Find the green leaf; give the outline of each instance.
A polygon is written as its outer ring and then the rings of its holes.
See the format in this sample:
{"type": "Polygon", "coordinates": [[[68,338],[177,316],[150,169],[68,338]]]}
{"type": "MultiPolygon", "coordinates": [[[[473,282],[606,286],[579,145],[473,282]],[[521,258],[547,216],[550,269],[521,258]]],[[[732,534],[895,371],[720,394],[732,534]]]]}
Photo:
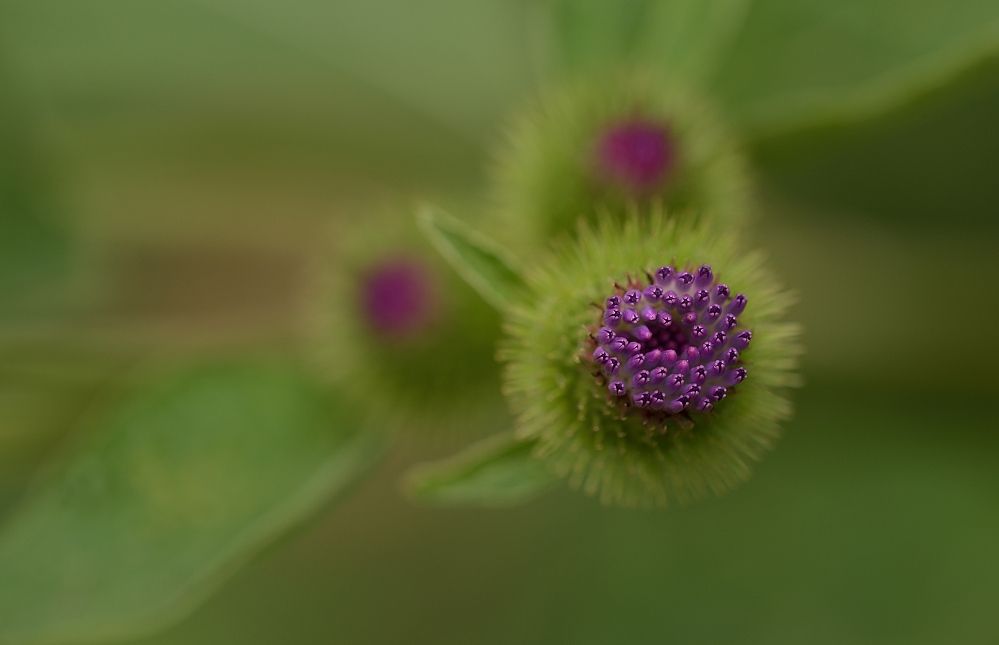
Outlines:
{"type": "Polygon", "coordinates": [[[749,0],[625,0],[621,2],[607,2],[603,0],[565,0],[553,4],[553,22],[563,64],[569,73],[589,72],[611,69],[625,63],[645,65],[659,70],[673,78],[680,77],[696,84],[705,84],[724,57],[733,38],[737,35],[749,5],[749,0]]]}
{"type": "Polygon", "coordinates": [[[635,43],[635,57],[639,62],[658,69],[671,78],[681,78],[698,86],[706,84],[712,77],[728,52],[732,42],[738,34],[748,12],[752,0],[661,0],[651,3],[635,43]]]}
{"type": "Polygon", "coordinates": [[[59,291],[59,281],[64,278],[69,266],[70,241],[62,221],[55,216],[51,196],[54,191],[48,167],[36,134],[30,106],[4,69],[0,66],[0,314],[21,314],[47,308],[59,291]]]}
{"type": "Polygon", "coordinates": [[[417,217],[421,229],[436,249],[457,272],[470,285],[488,302],[501,311],[521,297],[525,284],[514,256],[490,238],[474,230],[437,207],[426,205],[419,209],[417,217]]]}
{"type": "Polygon", "coordinates": [[[956,0],[912,3],[905,0],[756,0],[714,81],[714,89],[731,116],[756,140],[800,129],[865,119],[901,105],[944,84],[999,51],[999,3],[988,0],[956,0]]]}
{"type": "Polygon", "coordinates": [[[543,461],[532,456],[535,441],[518,441],[510,431],[480,441],[449,459],[416,467],[407,474],[404,481],[405,490],[416,500],[437,505],[509,506],[529,501],[551,487],[558,480],[546,467],[543,461]]]}
{"type": "Polygon", "coordinates": [[[652,0],[621,0],[613,3],[602,0],[560,0],[553,3],[551,8],[553,28],[556,34],[560,61],[569,73],[583,72],[615,66],[632,54],[635,41],[652,0]]]}
{"type": "Polygon", "coordinates": [[[320,394],[292,370],[264,365],[231,364],[200,367],[133,387],[86,421],[76,448],[50,467],[0,530],[0,641],[20,643],[77,643],[124,639],[152,632],[190,611],[228,576],[286,530],[311,515],[356,481],[382,452],[381,435],[362,432],[339,405],[320,394]]]}

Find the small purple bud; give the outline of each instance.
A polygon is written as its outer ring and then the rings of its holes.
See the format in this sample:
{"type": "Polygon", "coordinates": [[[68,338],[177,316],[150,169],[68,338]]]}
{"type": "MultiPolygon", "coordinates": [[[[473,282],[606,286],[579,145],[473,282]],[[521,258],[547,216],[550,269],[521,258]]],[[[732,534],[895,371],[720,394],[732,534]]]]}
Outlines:
{"type": "Polygon", "coordinates": [[[727,339],[727,334],[723,331],[719,331],[712,335],[711,340],[715,345],[720,347],[724,345],[727,339]]]}
{"type": "Polygon", "coordinates": [[[374,267],[363,279],[360,305],[368,321],[376,332],[388,337],[398,338],[411,337],[424,331],[435,323],[440,314],[438,288],[435,275],[417,258],[398,257],[385,260],[374,267]]]}
{"type": "Polygon", "coordinates": [[[691,326],[696,325],[697,321],[698,321],[698,317],[696,313],[691,311],[683,315],[683,323],[691,326]]]}
{"type": "Polygon", "coordinates": [[[699,412],[708,412],[713,409],[713,405],[708,398],[702,397],[694,404],[694,409],[699,412]]]}
{"type": "Polygon", "coordinates": [[[684,360],[679,360],[676,364],[673,370],[675,374],[685,374],[689,371],[690,367],[688,361],[684,360]]]}
{"type": "Polygon", "coordinates": [[[608,347],[612,352],[619,353],[623,353],[628,345],[628,339],[622,336],[617,336],[609,343],[608,347]]]}
{"type": "Polygon", "coordinates": [[[657,410],[661,410],[665,408],[667,403],[667,398],[666,394],[658,390],[654,390],[651,394],[651,401],[650,405],[653,409],[657,410]]]}
{"type": "Polygon", "coordinates": [[[626,393],[626,388],[625,383],[619,380],[616,380],[611,382],[608,386],[608,390],[615,396],[624,396],[626,393]]]}
{"type": "Polygon", "coordinates": [[[625,353],[631,355],[636,354],[640,352],[642,348],[641,344],[637,342],[631,342],[627,344],[625,349],[625,353]]]}
{"type": "Polygon", "coordinates": [[[685,377],[681,374],[674,374],[669,376],[667,380],[667,386],[671,391],[675,392],[681,389],[685,382],[685,377]]]}
{"type": "Polygon", "coordinates": [[[747,376],[747,370],[743,367],[738,367],[726,373],[726,382],[730,387],[744,381],[747,376]]]}
{"type": "Polygon", "coordinates": [[[604,313],[603,317],[606,324],[612,327],[617,326],[621,321],[622,317],[621,313],[619,309],[607,309],[604,313]]]}
{"type": "Polygon", "coordinates": [[[631,371],[635,371],[641,368],[645,362],[645,355],[640,353],[634,355],[629,358],[626,364],[626,368],[631,371]]]}
{"type": "Polygon", "coordinates": [[[697,365],[691,369],[691,373],[690,373],[692,382],[699,385],[703,384],[707,378],[707,368],[702,365],[697,365]]]}
{"type": "Polygon", "coordinates": [[[650,372],[647,370],[643,370],[634,375],[632,382],[632,386],[635,388],[642,388],[650,382],[651,378],[650,372]]]}
{"type": "Polygon", "coordinates": [[[723,355],[723,359],[730,365],[736,363],[739,359],[739,354],[738,350],[733,347],[726,350],[723,355]]]}
{"type": "Polygon", "coordinates": [[[630,290],[625,293],[624,298],[624,302],[628,305],[632,306],[636,306],[640,302],[642,298],[642,293],[637,290],[630,290]]]}
{"type": "Polygon", "coordinates": [[[701,345],[700,349],[701,357],[706,360],[711,358],[713,356],[715,349],[714,345],[710,341],[706,341],[701,345]]]}
{"type": "Polygon", "coordinates": [[[713,304],[709,306],[705,315],[708,321],[715,321],[721,316],[722,312],[722,307],[718,304],[713,304]]]}
{"type": "Polygon", "coordinates": [[[723,360],[715,360],[710,364],[709,371],[709,377],[715,377],[719,376],[723,374],[727,366],[723,360]]]}
{"type": "Polygon", "coordinates": [[[606,345],[610,343],[616,336],[615,332],[608,327],[602,327],[598,332],[596,336],[597,342],[601,345],[606,345]]]}
{"type": "Polygon", "coordinates": [[[748,346],[752,338],[752,332],[747,329],[736,334],[732,339],[731,343],[736,349],[743,350],[748,346]]]}
{"type": "Polygon", "coordinates": [[[731,314],[726,314],[724,318],[721,323],[721,327],[726,331],[729,331],[735,328],[738,324],[738,320],[736,316],[731,314]]]}
{"type": "Polygon", "coordinates": [[[675,157],[674,143],[667,127],[662,124],[644,120],[627,120],[613,125],[600,134],[597,147],[597,166],[600,173],[606,180],[620,184],[634,192],[644,193],[655,189],[669,174],[674,165],[675,157]]]}
{"type": "Polygon", "coordinates": [[[647,307],[643,308],[640,314],[642,320],[647,323],[655,322],[657,319],[657,311],[651,307],[647,307]]]}
{"type": "Polygon", "coordinates": [[[610,357],[607,361],[603,366],[604,372],[610,376],[617,374],[620,368],[620,361],[615,357],[610,357]]]}
{"type": "Polygon", "coordinates": [[[696,282],[698,286],[703,286],[710,285],[713,280],[713,274],[711,266],[708,264],[703,264],[697,269],[696,276],[696,282]]]}
{"type": "Polygon", "coordinates": [[[695,325],[691,332],[693,337],[699,340],[706,338],[708,334],[707,330],[704,326],[700,325],[695,325]]]}
{"type": "Polygon", "coordinates": [[[593,351],[592,357],[595,363],[602,365],[606,364],[611,357],[604,348],[598,347],[593,351]]]}
{"type": "Polygon", "coordinates": [[[666,305],[670,307],[674,307],[677,305],[679,297],[674,291],[671,290],[666,292],[662,298],[662,300],[666,305]]]}
{"type": "Polygon", "coordinates": [[[606,308],[611,309],[615,309],[620,308],[621,304],[621,298],[617,295],[606,298],[606,308]]]}
{"type": "Polygon", "coordinates": [[[640,322],[640,318],[638,314],[635,310],[631,309],[625,309],[622,314],[623,321],[629,324],[637,324],[640,322]]]}
{"type": "Polygon", "coordinates": [[[644,342],[649,340],[652,336],[652,332],[646,325],[640,325],[634,328],[633,332],[636,338],[640,341],[644,342]]]}
{"type": "Polygon", "coordinates": [[[660,361],[661,365],[667,368],[671,368],[677,363],[678,356],[675,350],[669,349],[662,353],[660,361]]]}
{"type": "Polygon", "coordinates": [[[727,312],[736,315],[740,314],[745,308],[748,302],[748,298],[743,294],[737,294],[727,308],[727,312]]]}
{"type": "Polygon", "coordinates": [[[709,304],[710,300],[710,293],[705,289],[700,289],[695,293],[694,298],[694,308],[697,310],[701,310],[709,304]]]}
{"type": "Polygon", "coordinates": [[[661,357],[661,351],[657,349],[653,349],[645,353],[645,360],[648,367],[652,367],[658,365],[661,357]]]}
{"type": "Polygon", "coordinates": [[[661,327],[665,328],[669,327],[672,323],[672,318],[668,312],[663,311],[658,313],[657,319],[658,323],[661,327]]]}
{"type": "Polygon", "coordinates": [[[714,401],[720,401],[726,397],[727,393],[727,389],[722,386],[715,386],[709,389],[708,394],[709,398],[714,401]]]}
{"type": "Polygon", "coordinates": [[[669,375],[668,369],[662,366],[658,367],[650,371],[650,381],[652,385],[657,385],[665,381],[669,375]]]}
{"type": "Polygon", "coordinates": [[[656,281],[663,286],[667,286],[674,276],[676,271],[670,266],[661,266],[656,272],[656,281]]]}
{"type": "Polygon", "coordinates": [[[651,393],[646,391],[641,391],[634,394],[632,398],[634,403],[637,407],[642,408],[647,407],[651,402],[651,393]]]}
{"type": "Polygon", "coordinates": [[[677,283],[682,287],[688,287],[694,280],[694,276],[688,272],[684,272],[677,275],[676,278],[677,283]]]}
{"type": "Polygon", "coordinates": [[[717,302],[723,302],[730,297],[730,291],[729,287],[725,284],[717,284],[714,289],[713,299],[717,302]]]}
{"type": "Polygon", "coordinates": [[[677,305],[680,310],[684,312],[689,311],[693,306],[693,300],[691,296],[684,294],[679,299],[677,305]]]}
{"type": "Polygon", "coordinates": [[[700,386],[696,384],[692,384],[687,386],[684,390],[683,394],[688,397],[693,398],[700,394],[701,390],[700,386]]]}
{"type": "Polygon", "coordinates": [[[667,411],[673,414],[677,414],[683,410],[686,406],[689,401],[689,398],[682,396],[670,402],[667,406],[667,411]]]}
{"type": "Polygon", "coordinates": [[[646,299],[653,302],[661,299],[665,291],[658,285],[652,285],[645,288],[643,293],[646,299]]]}
{"type": "Polygon", "coordinates": [[[698,348],[692,346],[688,346],[684,352],[684,357],[689,363],[693,364],[699,362],[701,357],[698,348]]]}

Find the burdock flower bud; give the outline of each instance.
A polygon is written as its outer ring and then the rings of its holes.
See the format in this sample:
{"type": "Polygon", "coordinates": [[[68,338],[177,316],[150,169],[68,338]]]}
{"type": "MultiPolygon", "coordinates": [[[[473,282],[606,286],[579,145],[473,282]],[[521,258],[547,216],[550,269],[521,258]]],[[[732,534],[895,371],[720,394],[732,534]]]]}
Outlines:
{"type": "Polygon", "coordinates": [[[748,478],[750,464],[771,447],[779,432],[779,422],[790,415],[790,405],[780,391],[796,383],[797,325],[778,321],[791,301],[762,268],[759,256],[737,254],[732,235],[718,235],[687,217],[678,224],[655,212],[646,218],[631,218],[623,225],[604,218],[597,227],[581,226],[576,242],[562,247],[529,277],[532,299],[510,312],[501,356],[506,363],[505,390],[516,413],[520,438],[537,440],[536,454],[548,460],[554,471],[607,502],[662,505],[673,499],[688,499],[709,490],[722,491],[748,478]],[[626,310],[642,311],[637,320],[627,320],[626,310]]]}
{"type": "Polygon", "coordinates": [[[748,186],[743,158],[708,103],[663,79],[634,73],[592,78],[549,94],[516,121],[506,147],[500,153],[493,187],[499,210],[498,235],[505,236],[514,248],[529,249],[545,244],[554,234],[572,230],[578,217],[602,211],[623,221],[630,208],[637,206],[647,213],[650,204],[661,204],[673,213],[708,213],[718,224],[733,225],[747,212],[748,186]]]}
{"type": "Polygon", "coordinates": [[[444,262],[414,225],[412,214],[403,209],[342,219],[317,264],[316,277],[308,299],[307,358],[332,385],[346,392],[346,396],[394,425],[443,430],[477,428],[489,429],[491,419],[502,420],[499,386],[499,367],[494,358],[496,339],[499,334],[499,315],[444,262]]]}

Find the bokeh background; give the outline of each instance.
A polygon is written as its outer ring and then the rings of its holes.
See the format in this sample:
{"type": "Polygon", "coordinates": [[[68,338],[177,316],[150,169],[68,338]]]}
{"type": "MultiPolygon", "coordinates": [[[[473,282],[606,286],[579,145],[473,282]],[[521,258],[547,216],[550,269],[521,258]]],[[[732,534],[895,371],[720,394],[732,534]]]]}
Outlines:
{"type": "Polygon", "coordinates": [[[712,36],[663,25],[642,37],[655,3],[534,3],[525,1],[309,2],[3,0],[0,8],[0,513],[6,515],[102,390],[139,360],[195,360],[216,355],[291,355],[298,349],[304,293],[331,222],[384,208],[410,208],[416,198],[444,203],[473,219],[482,205],[490,157],[510,113],[546,84],[659,51],[678,74],[700,79],[743,141],[759,188],[750,244],[767,250],[774,270],[801,295],[792,315],[805,326],[804,389],[795,392],[797,412],[777,450],[758,466],[752,482],[720,498],[657,512],[614,510],[561,488],[517,509],[440,509],[411,504],[399,491],[399,474],[417,461],[454,452],[460,440],[407,436],[351,495],[257,557],[186,617],[140,643],[999,643],[999,414],[996,410],[999,301],[999,12],[992,2],[782,1],[679,3],[681,15],[711,12],[712,36]],[[707,42],[719,43],[708,72],[685,62],[707,42]]]}

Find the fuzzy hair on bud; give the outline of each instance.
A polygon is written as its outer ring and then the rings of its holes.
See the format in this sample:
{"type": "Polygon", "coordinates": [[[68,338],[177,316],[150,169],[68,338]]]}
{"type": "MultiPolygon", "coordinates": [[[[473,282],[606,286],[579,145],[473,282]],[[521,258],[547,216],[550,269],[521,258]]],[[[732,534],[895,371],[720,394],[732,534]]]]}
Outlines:
{"type": "MultiPolygon", "coordinates": [[[[536,455],[547,460],[553,471],[608,504],[660,506],[728,489],[748,479],[751,463],[765,455],[780,434],[780,422],[791,415],[791,405],[782,390],[797,384],[798,326],[780,320],[793,299],[774,282],[758,254],[739,253],[734,234],[722,233],[693,217],[666,218],[660,209],[620,221],[611,217],[599,218],[596,226],[581,222],[575,240],[565,239],[528,276],[532,298],[509,311],[499,358],[505,362],[504,390],[517,417],[517,432],[523,439],[537,439],[536,455]],[[602,346],[597,339],[605,321],[592,302],[618,303],[607,295],[624,294],[641,291],[654,281],[677,293],[678,298],[649,301],[649,305],[673,313],[668,327],[648,325],[654,335],[638,341],[637,326],[621,321],[611,342],[636,338],[637,351],[626,358],[629,343],[602,346]],[[682,296],[717,283],[747,297],[733,333],[717,345],[693,339],[695,325],[680,314],[682,296]],[[597,346],[619,362],[612,378],[591,358],[597,346]],[[752,343],[744,340],[743,331],[751,330],[752,343]],[[673,276],[691,275],[678,283],[673,276]],[[649,365],[654,350],[657,365],[649,365]]],[[[706,336],[725,321],[717,317],[707,324],[706,336]]]]}
{"type": "Polygon", "coordinates": [[[709,215],[718,223],[729,227],[741,221],[749,210],[749,186],[745,160],[714,109],[704,98],[659,76],[635,71],[591,77],[546,94],[513,121],[506,146],[499,151],[493,179],[493,197],[498,209],[494,230],[510,247],[528,252],[545,245],[554,235],[573,232],[577,218],[595,213],[594,204],[622,222],[634,205],[646,211],[651,204],[659,204],[681,216],[709,215]]]}

